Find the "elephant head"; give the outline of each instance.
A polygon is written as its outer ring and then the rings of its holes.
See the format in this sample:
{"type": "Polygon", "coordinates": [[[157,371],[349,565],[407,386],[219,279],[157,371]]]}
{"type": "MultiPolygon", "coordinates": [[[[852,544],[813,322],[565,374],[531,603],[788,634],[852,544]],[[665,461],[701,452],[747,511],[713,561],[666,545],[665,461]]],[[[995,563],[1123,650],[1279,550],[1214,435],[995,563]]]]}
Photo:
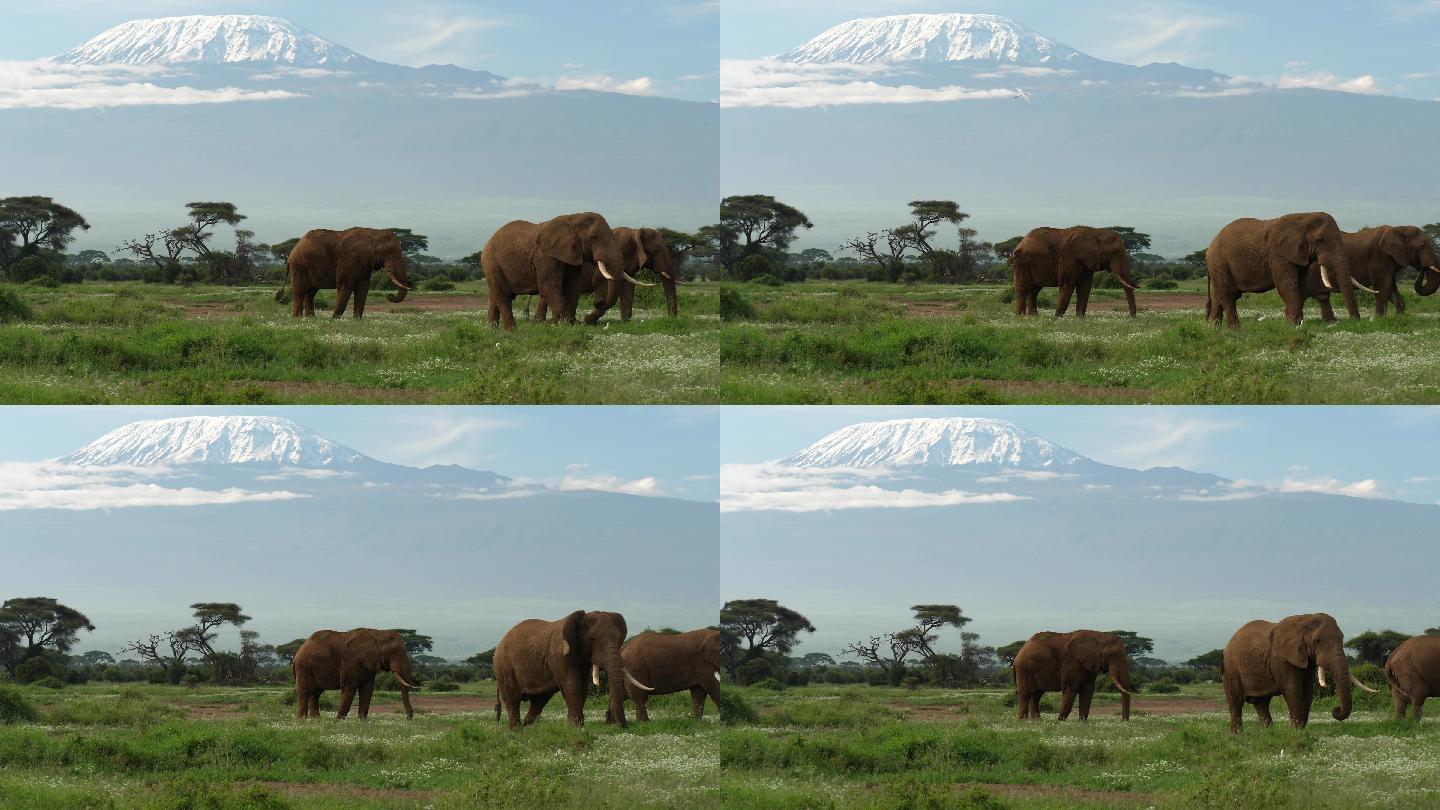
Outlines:
{"type": "Polygon", "coordinates": [[[623,684],[628,683],[647,691],[654,691],[637,680],[625,670],[621,655],[621,648],[628,634],[624,617],[619,613],[577,610],[563,620],[558,640],[559,648],[555,652],[575,666],[588,670],[592,684],[599,685],[599,671],[604,668],[609,680],[609,705],[607,721],[625,725],[624,707],[625,691],[623,684]]]}
{"type": "Polygon", "coordinates": [[[1440,290],[1440,259],[1437,255],[1434,242],[1423,229],[1413,226],[1384,227],[1379,243],[1380,249],[1401,268],[1412,267],[1420,269],[1414,284],[1415,293],[1425,296],[1432,295],[1440,290]]]}
{"type": "MultiPolygon", "coordinates": [[[[358,629],[351,632],[347,642],[342,667],[358,669],[368,673],[370,678],[380,671],[390,671],[400,684],[402,701],[408,718],[413,718],[413,710],[410,700],[410,690],[418,687],[412,671],[410,659],[402,637],[397,632],[385,630],[358,629]]],[[[354,683],[369,679],[358,677],[359,672],[354,672],[354,683]]]]}
{"type": "Polygon", "coordinates": [[[1073,634],[1065,649],[1066,654],[1088,672],[1097,674],[1102,672],[1108,674],[1121,693],[1122,720],[1129,720],[1132,694],[1135,690],[1128,671],[1128,656],[1123,640],[1114,634],[1089,631],[1080,631],[1073,634]]]}
{"type": "Polygon", "coordinates": [[[407,276],[403,248],[398,237],[391,232],[386,232],[389,238],[382,238],[378,247],[378,263],[383,266],[390,280],[397,288],[397,292],[386,296],[391,303],[400,303],[404,301],[411,287],[407,276]]]}
{"type": "Polygon", "coordinates": [[[652,228],[641,228],[631,231],[637,261],[636,267],[653,269],[659,276],[665,293],[668,314],[673,317],[678,314],[676,285],[681,283],[666,240],[659,230],[652,228]]]}
{"type": "Polygon", "coordinates": [[[1287,215],[1271,221],[1265,229],[1265,241],[1270,252],[1295,266],[1307,268],[1313,263],[1319,266],[1321,281],[1325,291],[1339,290],[1344,298],[1350,317],[1360,318],[1347,254],[1344,250],[1341,231],[1332,216],[1322,212],[1287,215]]]}
{"type": "Polygon", "coordinates": [[[1334,618],[1324,612],[1287,617],[1276,624],[1271,636],[1272,652],[1292,667],[1304,669],[1315,666],[1318,681],[1321,686],[1327,686],[1327,669],[1334,681],[1339,704],[1332,712],[1332,717],[1340,722],[1350,717],[1352,706],[1351,686],[1360,683],[1348,669],[1348,663],[1343,647],[1343,635],[1334,618]]]}
{"type": "Polygon", "coordinates": [[[1136,313],[1135,286],[1130,274],[1129,254],[1122,237],[1110,230],[1091,228],[1078,228],[1064,240],[1061,246],[1058,268],[1061,274],[1069,273],[1074,274],[1082,267],[1091,271],[1109,270],[1125,290],[1129,314],[1134,317],[1136,313]]]}
{"type": "Polygon", "coordinates": [[[619,241],[604,217],[597,213],[587,212],[556,217],[540,225],[535,236],[537,247],[546,255],[566,265],[578,268],[592,261],[606,280],[614,280],[618,277],[642,286],[654,286],[637,281],[624,271],[624,261],[619,241]]]}

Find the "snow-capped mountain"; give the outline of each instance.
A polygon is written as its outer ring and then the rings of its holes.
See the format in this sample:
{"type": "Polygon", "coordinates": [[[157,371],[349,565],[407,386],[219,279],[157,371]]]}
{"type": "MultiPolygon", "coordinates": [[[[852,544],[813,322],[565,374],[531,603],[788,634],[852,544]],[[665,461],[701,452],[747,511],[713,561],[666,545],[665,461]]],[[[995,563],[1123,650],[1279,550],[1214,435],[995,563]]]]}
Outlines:
{"type": "Polygon", "coordinates": [[[288,419],[264,416],[193,416],[133,422],[116,429],[59,460],[64,463],[86,466],[244,465],[249,464],[280,465],[309,468],[333,468],[373,460],[358,452],[334,443],[288,419]]]}
{"type": "Polygon", "coordinates": [[[129,21],[111,28],[57,58],[61,62],[80,65],[123,64],[134,65],[202,63],[213,64],[259,63],[297,67],[318,67],[335,68],[359,61],[371,61],[351,50],[336,44],[281,18],[256,15],[193,15],[129,21]]]}
{"type": "Polygon", "coordinates": [[[788,467],[949,467],[969,465],[992,465],[1025,470],[1058,470],[1094,463],[1079,454],[1048,441],[1005,420],[985,418],[954,417],[950,418],[916,418],[854,424],[836,431],[782,461],[788,467]]]}
{"type": "Polygon", "coordinates": [[[988,14],[951,13],[947,14],[911,14],[853,19],[830,28],[780,57],[789,61],[815,63],[861,63],[960,62],[1042,67],[1062,67],[1074,62],[1096,61],[1089,56],[1029,29],[1006,17],[988,14]]]}

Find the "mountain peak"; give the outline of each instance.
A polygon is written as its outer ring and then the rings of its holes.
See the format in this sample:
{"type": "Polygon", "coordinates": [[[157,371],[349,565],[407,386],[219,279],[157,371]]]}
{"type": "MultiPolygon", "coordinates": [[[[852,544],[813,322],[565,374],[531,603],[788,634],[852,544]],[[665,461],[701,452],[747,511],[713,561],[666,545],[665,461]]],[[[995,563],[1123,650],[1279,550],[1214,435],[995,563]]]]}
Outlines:
{"type": "Polygon", "coordinates": [[[369,461],[368,457],[348,448],[338,445],[287,419],[267,416],[193,416],[133,422],[118,428],[59,460],[63,463],[90,466],[242,465],[247,464],[278,465],[312,468],[329,468],[369,461]]]}
{"type": "Polygon", "coordinates": [[[1040,67],[1056,67],[1075,60],[1091,60],[1087,55],[1032,31],[1003,16],[986,14],[947,13],[943,14],[911,14],[853,19],[830,28],[780,58],[788,61],[818,63],[876,63],[953,62],[1040,67]]]}
{"type": "Polygon", "coordinates": [[[58,61],[73,64],[128,64],[132,65],[204,63],[208,64],[261,63],[299,67],[336,67],[365,58],[352,50],[326,40],[282,18],[259,15],[193,15],[130,21],[108,29],[82,45],[57,57],[58,61]]]}
{"type": "Polygon", "coordinates": [[[949,418],[918,418],[859,423],[837,430],[781,462],[787,466],[806,467],[887,467],[910,466],[943,467],[986,465],[1029,470],[1047,471],[1092,463],[1089,459],[1043,439],[1005,420],[986,418],[953,417],[949,418]]]}

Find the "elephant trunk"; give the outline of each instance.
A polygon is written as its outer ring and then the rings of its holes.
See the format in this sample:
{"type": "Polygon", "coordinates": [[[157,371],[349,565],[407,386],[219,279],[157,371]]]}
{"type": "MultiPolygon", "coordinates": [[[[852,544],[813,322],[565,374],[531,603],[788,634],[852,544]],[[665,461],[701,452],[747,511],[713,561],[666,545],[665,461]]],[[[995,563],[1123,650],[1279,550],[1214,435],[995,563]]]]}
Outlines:
{"type": "Polygon", "coordinates": [[[1322,272],[1322,282],[1331,287],[1338,287],[1345,301],[1348,313],[1352,319],[1359,319],[1360,315],[1355,292],[1355,283],[1351,274],[1348,258],[1342,248],[1317,256],[1322,272]]]}
{"type": "Polygon", "coordinates": [[[1424,296],[1434,295],[1440,288],[1440,267],[1432,265],[1421,269],[1414,283],[1414,289],[1417,294],[1424,296]]]}
{"type": "Polygon", "coordinates": [[[674,267],[668,255],[663,255],[654,261],[654,268],[660,277],[665,296],[668,315],[673,318],[678,314],[677,291],[677,278],[674,267]]]}
{"type": "Polygon", "coordinates": [[[1332,676],[1339,703],[1337,707],[1332,710],[1332,717],[1339,722],[1345,720],[1350,716],[1352,709],[1352,679],[1344,653],[1338,646],[1331,652],[1329,669],[1332,676]]]}
{"type": "Polygon", "coordinates": [[[609,709],[607,713],[607,722],[617,723],[623,727],[627,725],[624,709],[627,685],[624,668],[618,645],[606,655],[604,664],[609,684],[609,709]]]}
{"type": "Polygon", "coordinates": [[[410,690],[418,687],[415,682],[408,658],[401,656],[394,656],[390,662],[389,668],[400,685],[402,703],[405,709],[407,719],[413,719],[413,709],[410,699],[410,690]]]}
{"type": "Polygon", "coordinates": [[[1129,255],[1122,253],[1112,265],[1112,272],[1122,285],[1125,293],[1129,315],[1134,318],[1137,312],[1135,294],[1135,286],[1129,272],[1129,255]]]}
{"type": "Polygon", "coordinates": [[[1132,693],[1134,692],[1134,686],[1128,675],[1128,670],[1124,662],[1111,663],[1108,674],[1121,692],[1121,697],[1122,720],[1128,721],[1130,714],[1132,693]]]}
{"type": "Polygon", "coordinates": [[[406,298],[410,287],[406,273],[403,258],[399,255],[386,259],[385,268],[388,276],[398,289],[396,293],[388,295],[386,299],[394,303],[402,303],[406,298]]]}

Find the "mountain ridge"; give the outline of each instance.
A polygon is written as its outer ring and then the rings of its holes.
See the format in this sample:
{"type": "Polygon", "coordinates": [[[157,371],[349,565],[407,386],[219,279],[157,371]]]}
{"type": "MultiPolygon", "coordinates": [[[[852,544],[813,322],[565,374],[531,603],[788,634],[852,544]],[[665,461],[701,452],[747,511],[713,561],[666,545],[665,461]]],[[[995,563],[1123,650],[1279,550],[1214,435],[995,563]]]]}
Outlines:
{"type": "Polygon", "coordinates": [[[1006,17],[990,14],[947,13],[943,14],[911,14],[856,18],[831,27],[799,46],[781,55],[782,60],[804,63],[863,63],[960,62],[1045,67],[1071,63],[1098,62],[1095,58],[1040,34],[1006,17]]]}
{"type": "Polygon", "coordinates": [[[132,20],[112,27],[56,58],[60,62],[76,65],[125,64],[129,65],[206,63],[211,64],[259,63],[297,67],[332,67],[375,62],[352,50],[325,39],[283,18],[264,15],[187,15],[132,20]]]}

